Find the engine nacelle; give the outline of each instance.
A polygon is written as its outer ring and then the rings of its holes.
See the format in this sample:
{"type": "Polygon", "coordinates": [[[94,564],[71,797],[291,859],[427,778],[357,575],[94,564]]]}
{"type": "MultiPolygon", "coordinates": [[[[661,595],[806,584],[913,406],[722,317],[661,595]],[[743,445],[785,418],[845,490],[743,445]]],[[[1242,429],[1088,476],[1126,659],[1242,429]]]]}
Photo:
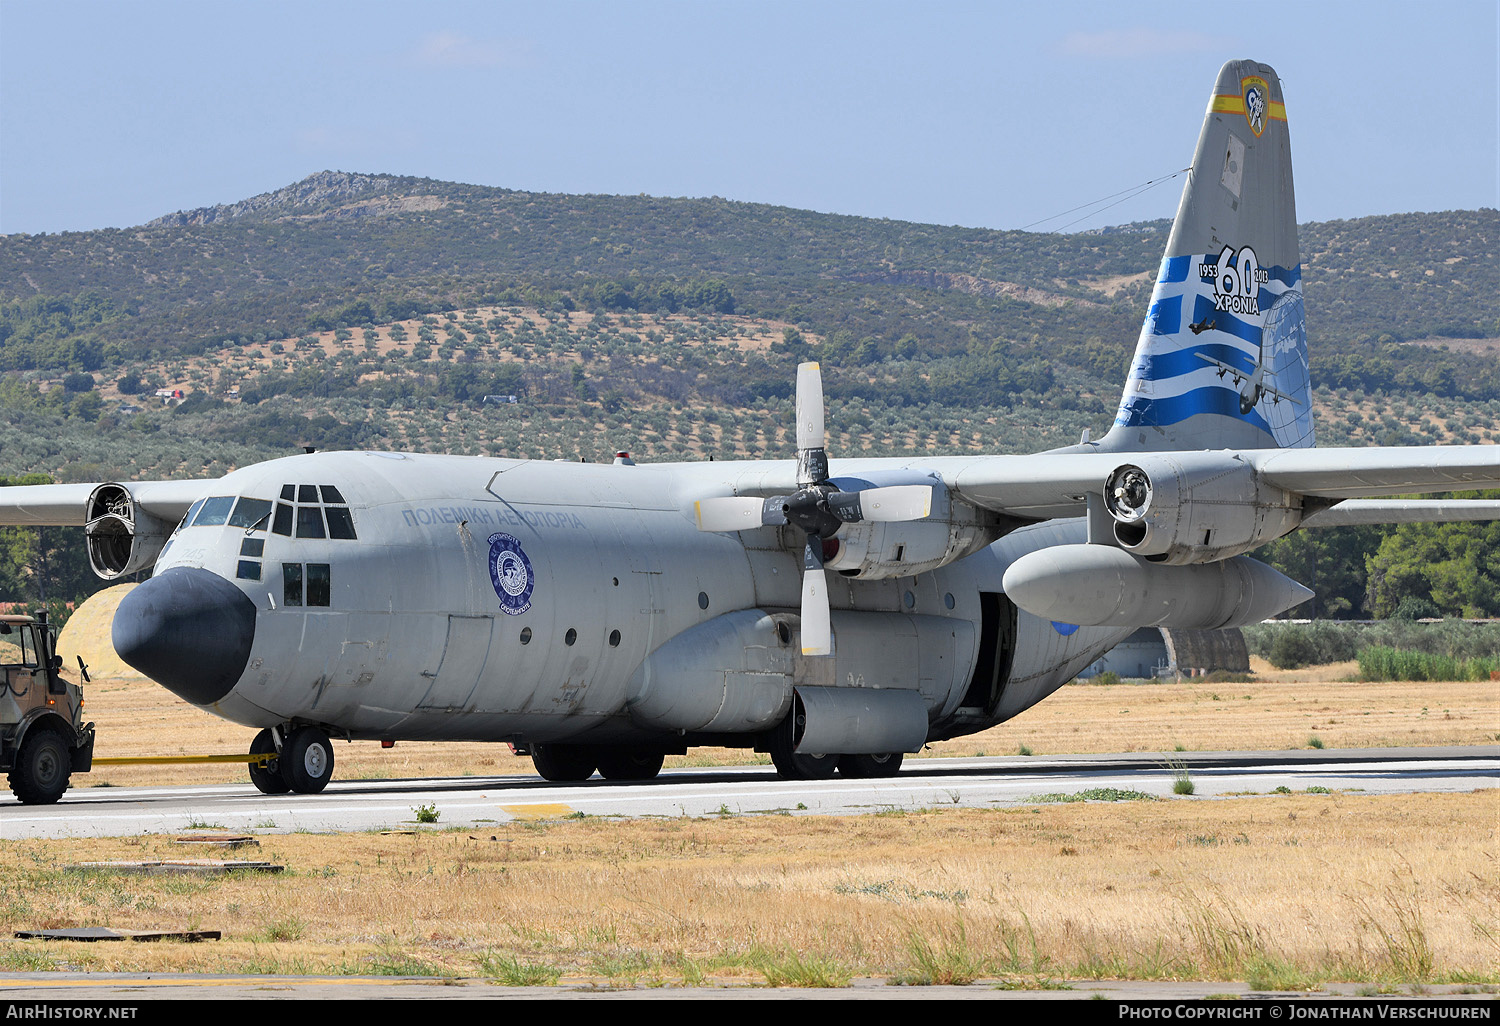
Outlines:
{"type": "Polygon", "coordinates": [[[1248,551],[1286,534],[1299,524],[1303,508],[1297,495],[1263,484],[1253,467],[1225,451],[1170,455],[1142,454],[1134,463],[1120,466],[1109,476],[1104,489],[1105,506],[1114,520],[1113,537],[1123,549],[1156,562],[1184,564],[1221,560],[1248,551]]]}
{"type": "MultiPolygon", "coordinates": [[[[825,568],[843,576],[865,580],[906,577],[933,570],[974,553],[996,539],[996,532],[987,526],[980,511],[966,503],[953,503],[945,486],[928,477],[880,475],[877,481],[861,479],[857,486],[864,487],[903,484],[930,484],[934,488],[930,514],[922,520],[901,522],[861,522],[844,524],[835,535],[838,545],[837,553],[825,557],[825,568]]],[[[851,479],[841,478],[834,482],[849,489],[851,479]]]]}
{"type": "Polygon", "coordinates": [[[1129,554],[1109,545],[1073,544],[1045,547],[1021,556],[1011,564],[1002,578],[1005,592],[1017,606],[1037,616],[1058,622],[1094,626],[1153,626],[1208,629],[1244,626],[1277,614],[1312,598],[1312,591],[1264,564],[1243,555],[1202,565],[1166,566],[1129,554]]]}
{"type": "Polygon", "coordinates": [[[125,484],[107,483],[95,488],[86,503],[86,545],[92,569],[103,580],[113,580],[153,565],[176,526],[142,510],[125,484]]]}

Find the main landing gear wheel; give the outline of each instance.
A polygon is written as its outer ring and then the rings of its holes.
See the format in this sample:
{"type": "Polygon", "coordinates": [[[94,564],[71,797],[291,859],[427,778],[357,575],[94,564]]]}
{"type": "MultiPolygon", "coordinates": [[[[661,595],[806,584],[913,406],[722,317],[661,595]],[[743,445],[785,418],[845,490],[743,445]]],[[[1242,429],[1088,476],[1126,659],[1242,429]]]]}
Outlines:
{"type": "MultiPolygon", "coordinates": [[[[290,790],[290,786],[282,774],[279,759],[273,759],[262,765],[253,761],[249,765],[249,775],[252,783],[263,793],[272,795],[283,794],[290,790]]],[[[259,755],[275,753],[276,749],[272,731],[268,728],[260,731],[252,741],[249,751],[250,755],[259,755]]]]}
{"type": "Polygon", "coordinates": [[[662,752],[621,746],[612,746],[598,750],[597,757],[598,770],[604,778],[612,780],[653,780],[661,770],[665,757],[662,752]]]}
{"type": "Polygon", "coordinates": [[[334,754],[328,735],[319,728],[307,726],[295,730],[287,740],[280,757],[282,776],[290,790],[297,793],[313,794],[321,792],[331,779],[334,766],[334,754]]]}
{"type": "Polygon", "coordinates": [[[899,753],[860,755],[847,754],[840,757],[839,770],[841,775],[853,778],[877,778],[894,777],[899,773],[905,754],[899,753]]]}
{"type": "Polygon", "coordinates": [[[23,804],[49,804],[57,802],[69,785],[71,770],[71,758],[67,744],[60,734],[50,729],[34,729],[25,737],[8,779],[13,792],[23,804]]]}
{"type": "Polygon", "coordinates": [[[814,780],[831,778],[840,764],[841,755],[834,754],[794,753],[794,720],[799,710],[794,709],[773,731],[768,746],[770,757],[780,777],[792,780],[814,780]]]}
{"type": "Polygon", "coordinates": [[[597,751],[584,746],[549,744],[533,744],[530,749],[535,769],[544,779],[554,782],[579,782],[587,780],[595,772],[597,751]]]}

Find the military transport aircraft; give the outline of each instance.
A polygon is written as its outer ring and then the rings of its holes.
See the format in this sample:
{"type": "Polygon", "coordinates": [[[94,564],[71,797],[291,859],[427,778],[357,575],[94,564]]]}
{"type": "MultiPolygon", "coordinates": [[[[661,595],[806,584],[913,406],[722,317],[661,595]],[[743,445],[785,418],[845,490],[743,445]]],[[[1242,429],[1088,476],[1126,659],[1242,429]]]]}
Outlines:
{"type": "Polygon", "coordinates": [[[1113,428],[1101,439],[1042,454],[829,460],[818,365],[803,364],[796,379],[796,460],[591,464],[383,452],[315,452],[244,467],[213,481],[118,482],[0,490],[0,524],[84,525],[92,564],[105,579],[155,569],[117,608],[112,642],[125,660],[191,703],[259,731],[250,751],[278,757],[250,775],[265,792],[319,792],[334,771],[333,739],[510,741],[550,781],[654,777],[665,755],[696,745],[755,747],[787,778],[889,775],[926,742],[983,730],[1034,705],[1141,625],[1217,628],[1254,622],[1305,601],[1308,589],[1243,554],[1304,524],[1496,517],[1495,503],[1391,502],[1378,497],[1500,485],[1500,445],[1315,449],[1286,110],[1277,75],[1261,63],[1234,60],[1220,70],[1113,428]]]}

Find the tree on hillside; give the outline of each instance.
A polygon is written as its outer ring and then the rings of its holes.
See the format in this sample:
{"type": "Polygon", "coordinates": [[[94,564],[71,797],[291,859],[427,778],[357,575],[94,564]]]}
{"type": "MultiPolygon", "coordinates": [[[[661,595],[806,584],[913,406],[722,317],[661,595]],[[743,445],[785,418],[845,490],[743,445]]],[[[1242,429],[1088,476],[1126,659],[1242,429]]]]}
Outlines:
{"type": "MultiPolygon", "coordinates": [[[[1404,598],[1413,597],[1430,601],[1444,616],[1489,617],[1500,615],[1500,522],[1486,522],[1439,524],[1405,524],[1397,526],[1382,541],[1377,551],[1368,560],[1367,603],[1374,616],[1382,618],[1394,615],[1404,598]]],[[[1500,493],[1481,493],[1492,498],[1500,493]]]]}
{"type": "MultiPolygon", "coordinates": [[[[83,532],[81,528],[37,527],[0,527],[0,601],[28,603],[32,608],[45,605],[57,616],[59,603],[78,601],[107,586],[93,574],[88,562],[83,532]]],[[[51,477],[41,474],[29,474],[12,478],[0,477],[0,486],[43,484],[53,483],[51,477]]]]}

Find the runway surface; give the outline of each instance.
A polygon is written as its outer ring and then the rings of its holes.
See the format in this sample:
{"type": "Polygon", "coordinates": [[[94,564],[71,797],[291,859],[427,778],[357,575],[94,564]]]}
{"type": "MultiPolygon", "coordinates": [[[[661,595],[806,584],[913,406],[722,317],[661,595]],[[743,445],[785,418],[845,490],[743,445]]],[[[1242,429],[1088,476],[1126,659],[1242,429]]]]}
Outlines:
{"type": "Polygon", "coordinates": [[[1431,748],[1115,754],[1037,757],[909,759],[898,777],[882,780],[782,781],[769,766],[669,770],[650,783],[617,783],[599,779],[572,785],[550,784],[530,775],[388,780],[338,780],[319,795],[264,796],[250,784],[132,788],[73,787],[55,806],[24,806],[7,793],[0,801],[0,836],[6,839],[129,835],[175,832],[198,826],[254,832],[329,832],[414,827],[419,806],[438,812],[437,826],[477,828],[520,820],[561,818],[576,814],[610,817],[692,817],[788,812],[794,815],[857,815],[893,809],[1022,805],[1040,795],[1111,787],[1169,797],[1179,774],[1187,773],[1198,799],[1313,788],[1364,793],[1460,792],[1500,786],[1500,745],[1431,748]]]}

